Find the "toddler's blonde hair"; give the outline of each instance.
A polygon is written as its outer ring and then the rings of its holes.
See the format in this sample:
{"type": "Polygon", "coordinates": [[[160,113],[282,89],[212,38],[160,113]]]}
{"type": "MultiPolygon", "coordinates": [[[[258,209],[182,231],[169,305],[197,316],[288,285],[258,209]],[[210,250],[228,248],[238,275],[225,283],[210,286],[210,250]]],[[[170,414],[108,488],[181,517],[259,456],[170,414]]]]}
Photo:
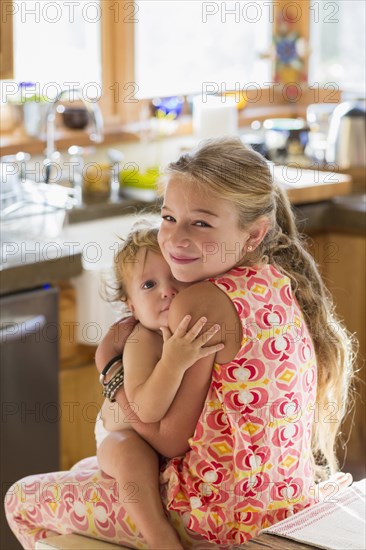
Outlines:
{"type": "MultiPolygon", "coordinates": [[[[161,254],[160,248],[157,240],[159,228],[144,221],[137,221],[125,239],[120,238],[121,244],[114,258],[114,266],[112,280],[106,281],[104,291],[104,296],[108,301],[115,302],[122,302],[126,303],[128,296],[127,288],[128,282],[133,276],[133,267],[136,265],[138,252],[142,249],[156,253],[161,254]]],[[[142,261],[146,260],[146,254],[142,261]]]]}

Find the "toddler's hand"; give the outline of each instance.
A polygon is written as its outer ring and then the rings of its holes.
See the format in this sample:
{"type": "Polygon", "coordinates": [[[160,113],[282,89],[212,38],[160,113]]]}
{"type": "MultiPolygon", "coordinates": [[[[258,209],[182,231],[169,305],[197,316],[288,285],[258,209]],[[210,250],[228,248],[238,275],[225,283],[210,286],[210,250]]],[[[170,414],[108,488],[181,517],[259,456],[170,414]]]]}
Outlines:
{"type": "Polygon", "coordinates": [[[220,329],[220,325],[215,325],[209,329],[202,333],[202,330],[208,319],[202,317],[187,331],[191,318],[190,314],[183,318],[172,335],[168,327],[161,327],[164,342],[162,354],[162,360],[180,368],[185,371],[190,367],[198,360],[202,358],[215,353],[224,348],[224,344],[220,343],[209,347],[203,347],[214,335],[220,329]]]}

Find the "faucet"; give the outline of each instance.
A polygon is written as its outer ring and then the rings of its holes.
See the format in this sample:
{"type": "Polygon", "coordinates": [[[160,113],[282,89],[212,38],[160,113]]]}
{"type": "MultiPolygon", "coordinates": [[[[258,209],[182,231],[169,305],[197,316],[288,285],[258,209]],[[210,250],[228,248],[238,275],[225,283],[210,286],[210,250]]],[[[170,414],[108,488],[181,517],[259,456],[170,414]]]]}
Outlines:
{"type": "Polygon", "coordinates": [[[103,140],[103,120],[101,111],[97,103],[84,100],[81,89],[75,88],[70,90],[62,90],[55,98],[50,105],[47,113],[46,122],[46,157],[44,161],[45,169],[45,183],[49,183],[51,168],[51,164],[55,159],[57,152],[55,148],[55,123],[57,106],[65,94],[69,94],[73,101],[77,99],[81,100],[88,111],[92,124],[92,128],[89,135],[91,140],[97,143],[101,143],[103,140]]]}

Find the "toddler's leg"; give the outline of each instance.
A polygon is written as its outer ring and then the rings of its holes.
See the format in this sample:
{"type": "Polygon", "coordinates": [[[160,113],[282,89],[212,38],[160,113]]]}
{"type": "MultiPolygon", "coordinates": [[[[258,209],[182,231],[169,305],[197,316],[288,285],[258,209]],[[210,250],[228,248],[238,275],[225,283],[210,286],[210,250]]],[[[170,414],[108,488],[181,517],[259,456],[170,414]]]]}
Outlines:
{"type": "Polygon", "coordinates": [[[119,488],[120,502],[135,522],[150,549],[165,549],[174,550],[183,549],[176,532],[169,522],[164,512],[159,489],[159,468],[158,457],[153,448],[132,430],[125,430],[110,433],[103,441],[98,449],[98,461],[102,470],[117,481],[119,488]]]}

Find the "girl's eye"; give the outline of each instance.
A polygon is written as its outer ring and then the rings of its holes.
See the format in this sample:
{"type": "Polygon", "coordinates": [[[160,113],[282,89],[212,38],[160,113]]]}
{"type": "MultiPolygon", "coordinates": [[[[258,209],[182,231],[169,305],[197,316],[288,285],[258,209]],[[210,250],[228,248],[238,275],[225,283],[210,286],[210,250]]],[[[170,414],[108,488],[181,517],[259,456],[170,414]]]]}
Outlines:
{"type": "MultiPolygon", "coordinates": [[[[197,221],[192,224],[199,227],[211,227],[208,223],[200,220],[197,221]]],[[[164,215],[166,216],[162,216],[162,218],[164,221],[171,222],[176,222],[175,218],[169,215],[164,215]]]]}
{"type": "Polygon", "coordinates": [[[203,221],[199,221],[195,222],[195,226],[196,225],[200,227],[212,227],[209,224],[203,221]]]}
{"type": "Polygon", "coordinates": [[[154,287],[155,285],[154,281],[150,280],[149,280],[145,282],[144,282],[142,286],[142,289],[150,289],[154,287]]]}

